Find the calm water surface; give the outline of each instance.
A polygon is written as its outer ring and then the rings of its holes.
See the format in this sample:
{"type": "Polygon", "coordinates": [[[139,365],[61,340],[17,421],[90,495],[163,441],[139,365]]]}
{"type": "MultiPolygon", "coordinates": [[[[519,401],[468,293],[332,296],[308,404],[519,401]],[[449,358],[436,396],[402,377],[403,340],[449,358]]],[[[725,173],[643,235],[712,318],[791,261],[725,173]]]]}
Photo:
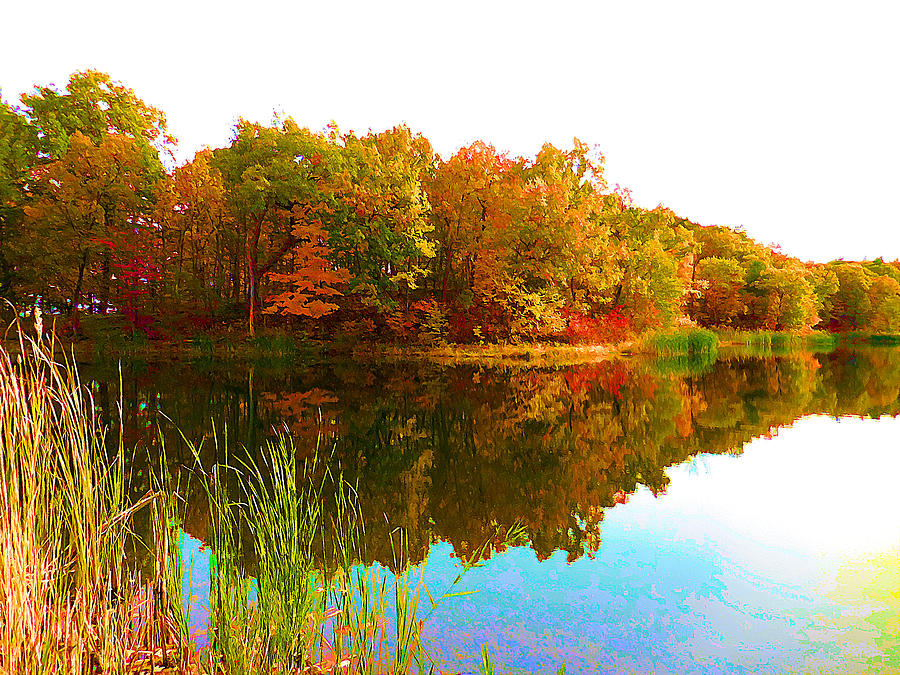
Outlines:
{"type": "MultiPolygon", "coordinates": [[[[900,672],[900,420],[900,350],[864,348],[829,353],[726,357],[714,363],[630,360],[567,368],[482,368],[401,363],[371,364],[188,363],[123,365],[124,428],[144,459],[157,461],[159,424],[173,469],[194,461],[178,440],[176,424],[189,439],[207,439],[200,456],[209,465],[224,454],[223,429],[227,427],[229,453],[248,453],[285,427],[297,440],[299,454],[312,454],[317,441],[358,485],[367,519],[368,563],[392,563],[389,533],[398,526],[408,530],[413,559],[426,562],[425,580],[434,595],[449,587],[459,571],[458,558],[515,523],[524,524],[531,546],[489,549],[489,562],[467,573],[452,590],[476,593],[444,600],[426,621],[429,650],[449,672],[476,672],[481,644],[505,672],[553,672],[565,660],[567,672],[666,673],[900,672]]],[[[203,494],[188,492],[184,551],[195,554],[191,585],[200,605],[208,582],[208,552],[198,551],[208,528],[203,494]]],[[[118,390],[118,372],[97,366],[84,369],[98,399],[111,413],[118,390]]]]}

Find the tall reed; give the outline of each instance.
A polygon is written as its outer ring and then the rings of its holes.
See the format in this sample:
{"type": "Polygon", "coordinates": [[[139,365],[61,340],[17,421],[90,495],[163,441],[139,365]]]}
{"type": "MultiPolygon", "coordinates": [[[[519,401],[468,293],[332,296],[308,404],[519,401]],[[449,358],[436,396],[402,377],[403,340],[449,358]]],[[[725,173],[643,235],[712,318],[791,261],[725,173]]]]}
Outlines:
{"type": "Polygon", "coordinates": [[[127,497],[127,475],[124,449],[121,443],[108,455],[102,428],[88,389],[83,388],[73,366],[52,361],[53,343],[22,342],[21,354],[14,362],[6,352],[0,352],[0,671],[12,673],[83,673],[149,669],[170,662],[182,649],[183,626],[180,596],[170,597],[171,580],[178,573],[167,523],[157,543],[156,569],[149,579],[126,567],[126,551],[131,545],[130,519],[136,511],[151,504],[159,510],[169,508],[153,491],[132,502],[127,497]]]}
{"type": "MultiPolygon", "coordinates": [[[[179,548],[179,484],[168,471],[164,453],[144,495],[132,499],[129,464],[120,434],[110,449],[98,410],[72,364],[53,361],[53,343],[25,342],[16,361],[0,350],[0,673],[156,673],[161,669],[185,675],[247,673],[396,675],[435,670],[423,642],[422,592],[436,605],[423,583],[422,568],[410,567],[405,533],[395,531],[395,571],[364,564],[362,516],[355,490],[318,460],[298,460],[291,440],[283,436],[258,450],[258,461],[226,462],[194,472],[209,500],[212,564],[208,621],[211,644],[200,653],[191,642],[182,601],[183,564],[179,548]],[[149,545],[153,562],[147,574],[128,565],[128,550],[149,545]],[[143,509],[150,511],[150,540],[141,542],[131,529],[134,514],[143,509]],[[257,562],[252,576],[247,568],[248,554],[257,562]]],[[[506,544],[519,540],[522,532],[515,528],[506,533],[506,544]]],[[[463,571],[479,565],[480,549],[463,571]]]]}
{"type": "Polygon", "coordinates": [[[694,327],[655,332],[645,337],[642,341],[642,347],[647,351],[663,356],[686,355],[694,355],[701,354],[715,356],[719,345],[719,341],[715,333],[706,329],[694,327]]]}
{"type": "MultiPolygon", "coordinates": [[[[216,560],[212,572],[209,619],[210,645],[204,664],[211,673],[217,668],[226,672],[317,673],[335,672],[360,674],[428,672],[428,658],[422,642],[419,603],[423,587],[421,576],[407,562],[405,538],[398,536],[398,571],[363,564],[362,518],[354,489],[315,458],[298,461],[292,441],[284,436],[262,447],[258,461],[224,461],[207,470],[198,469],[198,477],[208,497],[211,521],[210,542],[216,560]],[[253,580],[245,564],[249,552],[257,563],[253,580]],[[252,550],[243,550],[247,540],[252,550]],[[236,491],[239,501],[229,496],[236,491]]],[[[191,447],[198,458],[200,448],[191,447]]]]}

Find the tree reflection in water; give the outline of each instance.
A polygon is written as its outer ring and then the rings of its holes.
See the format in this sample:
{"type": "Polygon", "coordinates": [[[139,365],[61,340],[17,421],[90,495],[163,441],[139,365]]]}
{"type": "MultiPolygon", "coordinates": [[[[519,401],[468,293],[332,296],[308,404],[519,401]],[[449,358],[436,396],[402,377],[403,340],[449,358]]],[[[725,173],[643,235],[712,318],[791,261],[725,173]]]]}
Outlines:
{"type": "MultiPolygon", "coordinates": [[[[810,414],[875,417],[900,413],[900,351],[888,348],[861,348],[824,354],[798,353],[775,357],[731,355],[712,363],[631,358],[563,368],[494,369],[412,362],[371,365],[345,361],[304,368],[251,367],[234,364],[122,364],[123,422],[127,446],[137,445],[134,492],[143,493],[141,463],[157,464],[161,435],[173,470],[194,463],[179,436],[205,441],[200,459],[208,465],[222,458],[226,428],[230,454],[251,453],[267,438],[286,431],[294,437],[302,455],[324,454],[358,490],[366,518],[366,544],[370,561],[392,562],[389,532],[400,526],[408,531],[412,561],[422,560],[435,540],[448,541],[459,556],[520,522],[540,560],[562,549],[570,561],[599,551],[604,510],[629,498],[640,484],[659,494],[667,487],[666,469],[700,453],[740,453],[744,444],[810,414]]],[[[82,370],[110,422],[117,421],[118,370],[93,365],[82,370]]],[[[205,494],[187,489],[184,530],[203,541],[206,537],[205,494]]]]}

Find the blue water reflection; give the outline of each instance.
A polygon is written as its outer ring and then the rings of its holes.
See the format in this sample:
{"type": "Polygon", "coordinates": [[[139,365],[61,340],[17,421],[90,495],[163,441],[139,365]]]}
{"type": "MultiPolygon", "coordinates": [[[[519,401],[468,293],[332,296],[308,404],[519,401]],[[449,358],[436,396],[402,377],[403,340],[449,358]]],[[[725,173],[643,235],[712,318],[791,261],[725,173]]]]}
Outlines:
{"type": "Polygon", "coordinates": [[[207,621],[209,609],[210,586],[211,552],[198,540],[182,532],[180,539],[180,548],[185,571],[182,582],[182,601],[187,615],[189,632],[197,649],[203,649],[209,645],[209,637],[207,631],[207,621]]]}
{"type": "MultiPolygon", "coordinates": [[[[565,660],[568,672],[714,673],[887,672],[900,668],[900,641],[895,630],[900,604],[897,581],[900,559],[900,497],[894,487],[900,462],[896,420],[835,422],[823,417],[802,422],[779,438],[758,440],[740,457],[710,456],[668,471],[672,481],[667,495],[657,498],[641,488],[628,503],[607,511],[599,555],[568,564],[562,551],[541,563],[528,548],[512,549],[464,577],[460,590],[477,591],[476,595],[447,599],[428,621],[429,646],[438,661],[460,671],[476,672],[480,645],[488,645],[494,662],[513,672],[552,672],[565,660]],[[870,474],[865,491],[848,494],[847,483],[859,469],[870,474]],[[844,439],[859,443],[854,468],[846,466],[844,439]],[[880,568],[870,563],[881,554],[888,561],[880,568]],[[840,581],[849,575],[860,577],[864,583],[840,581]],[[871,476],[873,465],[888,473],[871,476]],[[805,466],[805,472],[783,472],[805,466]],[[832,513],[834,501],[843,505],[832,513]]],[[[426,576],[434,586],[458,573],[448,544],[433,547],[426,576]]]]}
{"type": "MultiPolygon", "coordinates": [[[[667,494],[657,497],[641,487],[627,502],[608,510],[602,523],[603,543],[596,558],[584,557],[568,564],[562,550],[541,563],[528,547],[513,548],[465,574],[457,585],[451,585],[461,569],[449,543],[435,543],[427,559],[424,578],[432,596],[472,591],[472,595],[445,598],[425,617],[427,650],[447,672],[478,672],[483,644],[504,673],[553,673],[565,661],[567,673],[709,673],[890,672],[900,669],[900,494],[895,488],[900,469],[900,419],[836,421],[822,417],[804,420],[774,439],[759,439],[745,447],[742,456],[708,455],[667,471],[671,481],[667,494]],[[854,444],[853,462],[848,462],[846,444],[854,444]]],[[[184,559],[194,561],[190,575],[191,629],[202,630],[204,601],[208,601],[209,556],[194,539],[183,538],[184,559]]]]}

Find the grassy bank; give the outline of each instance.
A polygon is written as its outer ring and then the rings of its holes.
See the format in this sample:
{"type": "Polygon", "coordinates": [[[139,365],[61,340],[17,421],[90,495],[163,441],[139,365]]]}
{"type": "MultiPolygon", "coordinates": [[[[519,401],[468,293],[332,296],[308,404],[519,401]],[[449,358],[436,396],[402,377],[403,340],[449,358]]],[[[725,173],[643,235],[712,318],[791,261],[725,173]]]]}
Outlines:
{"type": "MultiPolygon", "coordinates": [[[[796,332],[723,329],[712,330],[690,326],[646,332],[633,339],[612,344],[568,344],[564,342],[418,345],[370,339],[359,341],[348,336],[333,342],[312,340],[283,328],[262,328],[255,337],[249,337],[243,324],[222,324],[221,330],[204,332],[179,340],[150,340],[142,333],[131,334],[123,330],[116,316],[87,318],[82,333],[75,342],[57,341],[53,343],[57,360],[71,354],[78,363],[115,364],[121,360],[134,362],[183,361],[214,369],[236,362],[264,369],[281,369],[333,360],[352,360],[357,362],[417,360],[444,365],[471,365],[502,368],[561,367],[598,362],[631,353],[647,354],[662,358],[714,361],[720,350],[760,356],[786,354],[797,350],[830,351],[842,344],[851,345],[900,346],[900,335],[858,333],[796,332]]],[[[13,329],[0,347],[13,354],[18,353],[20,341],[13,329]]]]}
{"type": "Polygon", "coordinates": [[[207,470],[196,468],[191,477],[204,487],[210,506],[210,542],[214,555],[210,586],[208,647],[200,649],[189,630],[182,599],[183,564],[179,552],[179,485],[161,464],[145,494],[133,494],[127,450],[120,441],[110,449],[90,395],[73,368],[51,360],[52,345],[22,344],[22,359],[0,351],[0,672],[6,673],[336,673],[359,674],[429,672],[433,667],[423,643],[419,607],[424,595],[419,572],[405,564],[403,533],[397,532],[397,572],[359,565],[362,521],[354,491],[337,475],[320,471],[297,461],[291,441],[285,437],[260,449],[259,462],[230,467],[227,461],[207,470]],[[151,569],[134,570],[127,554],[139,546],[150,550],[151,569]],[[150,534],[137,538],[133,517],[150,513],[150,534]],[[253,579],[243,565],[247,552],[256,560],[253,579]],[[337,494],[334,504],[323,504],[323,494],[337,494]],[[340,489],[323,490],[324,481],[331,481],[340,489]]]}
{"type": "Polygon", "coordinates": [[[491,367],[558,367],[603,361],[620,355],[631,346],[631,342],[612,345],[575,345],[552,343],[497,344],[475,345],[451,345],[420,347],[398,347],[386,345],[370,346],[362,357],[366,359],[376,358],[386,360],[424,360],[444,365],[470,364],[491,367]]]}
{"type": "Polygon", "coordinates": [[[643,336],[639,341],[636,347],[637,351],[663,356],[702,355],[714,357],[719,345],[719,340],[715,333],[706,329],[695,327],[690,327],[654,332],[643,336]]]}
{"type": "Polygon", "coordinates": [[[840,342],[841,338],[840,334],[821,331],[817,331],[806,333],[798,333],[786,331],[741,331],[729,329],[721,329],[716,332],[723,346],[741,346],[756,350],[782,350],[787,351],[799,349],[830,351],[840,342]]]}
{"type": "MultiPolygon", "coordinates": [[[[445,365],[472,364],[488,366],[517,367],[532,365],[561,366],[597,362],[620,354],[631,347],[631,343],[589,345],[558,343],[514,343],[417,345],[386,341],[342,339],[334,342],[315,341],[283,329],[261,329],[255,337],[248,337],[245,326],[224,325],[218,333],[202,333],[180,340],[151,340],[139,332],[133,335],[123,330],[116,316],[88,318],[84,321],[81,333],[76,341],[57,340],[51,344],[57,360],[72,355],[78,363],[115,363],[119,361],[186,361],[213,365],[226,362],[244,362],[255,366],[276,368],[315,363],[327,358],[346,358],[366,362],[374,360],[425,360],[445,365]]],[[[21,340],[13,329],[0,347],[13,355],[19,352],[21,340]]]]}

